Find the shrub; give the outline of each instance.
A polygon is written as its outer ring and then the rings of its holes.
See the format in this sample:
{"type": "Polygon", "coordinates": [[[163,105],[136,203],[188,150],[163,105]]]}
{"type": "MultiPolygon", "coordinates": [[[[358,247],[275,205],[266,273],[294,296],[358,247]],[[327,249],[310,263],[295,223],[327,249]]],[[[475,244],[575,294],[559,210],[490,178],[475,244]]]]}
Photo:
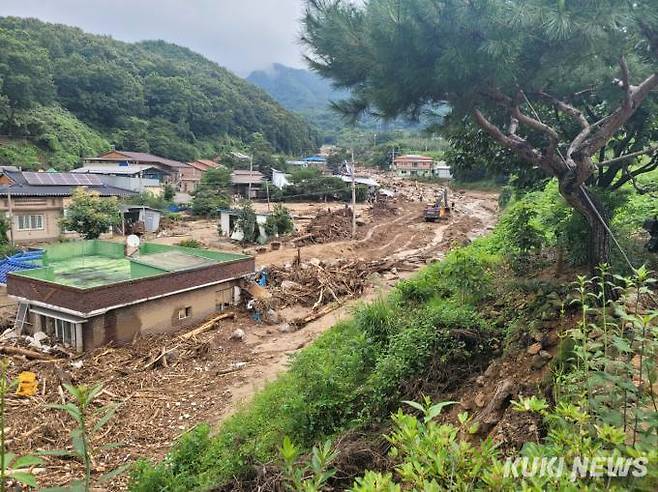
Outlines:
{"type": "Polygon", "coordinates": [[[271,215],[268,216],[265,225],[265,232],[269,237],[282,236],[291,233],[294,229],[294,225],[289,210],[281,204],[276,204],[271,215]]]}

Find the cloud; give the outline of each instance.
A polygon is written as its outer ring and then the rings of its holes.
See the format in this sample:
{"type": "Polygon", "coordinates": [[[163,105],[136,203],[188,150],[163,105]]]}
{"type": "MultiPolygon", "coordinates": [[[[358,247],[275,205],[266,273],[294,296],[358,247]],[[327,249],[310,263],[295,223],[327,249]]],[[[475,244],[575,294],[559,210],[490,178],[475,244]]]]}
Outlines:
{"type": "Polygon", "coordinates": [[[117,39],[130,42],[151,39],[161,39],[187,47],[200,53],[243,76],[255,69],[267,68],[273,61],[296,67],[304,67],[298,42],[300,27],[299,23],[303,10],[303,0],[1,0],[0,5],[0,16],[35,17],[45,21],[77,26],[88,32],[110,35],[117,39]]]}

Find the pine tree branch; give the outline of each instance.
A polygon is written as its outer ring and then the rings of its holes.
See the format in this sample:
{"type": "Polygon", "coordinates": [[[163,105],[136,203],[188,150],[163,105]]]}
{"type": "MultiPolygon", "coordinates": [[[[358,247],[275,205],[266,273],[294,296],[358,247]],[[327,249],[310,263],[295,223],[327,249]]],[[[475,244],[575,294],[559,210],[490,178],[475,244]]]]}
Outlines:
{"type": "Polygon", "coordinates": [[[658,146],[653,146],[642,150],[618,157],[603,162],[597,163],[597,167],[604,167],[612,165],[632,159],[644,155],[650,154],[654,155],[654,154],[658,153],[658,146]]]}
{"type": "Polygon", "coordinates": [[[615,133],[630,119],[641,104],[648,96],[651,90],[658,86],[658,72],[654,73],[645,79],[640,85],[636,86],[631,85],[629,71],[625,60],[623,56],[620,60],[620,66],[622,78],[620,83],[625,92],[624,99],[619,107],[600,124],[597,131],[593,133],[576,148],[574,152],[589,156],[594,155],[601,147],[605,146],[615,133]]]}

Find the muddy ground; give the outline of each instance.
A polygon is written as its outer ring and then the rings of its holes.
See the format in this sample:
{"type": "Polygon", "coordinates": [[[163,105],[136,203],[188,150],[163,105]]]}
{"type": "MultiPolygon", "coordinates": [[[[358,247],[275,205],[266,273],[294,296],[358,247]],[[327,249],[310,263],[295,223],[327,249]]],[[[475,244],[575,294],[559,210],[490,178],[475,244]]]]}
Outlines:
{"type": "MultiPolygon", "coordinates": [[[[70,445],[71,419],[46,405],[63,402],[62,383],[85,384],[103,383],[105,389],[98,400],[102,404],[119,404],[116,416],[95,439],[94,472],[99,474],[139,458],[160,460],[176,439],[199,422],[219,423],[285,368],[291,354],[304,347],[339,320],[349,316],[357,299],[344,298],[333,306],[328,313],[297,331],[284,333],[280,330],[286,319],[312,311],[309,307],[293,306],[281,310],[276,324],[256,323],[243,311],[238,312],[234,320],[221,320],[215,328],[191,339],[184,339],[178,334],[138,339],[132,345],[102,347],[79,358],[39,361],[13,356],[10,372],[13,376],[26,369],[35,372],[39,380],[38,395],[30,398],[9,397],[7,404],[7,436],[10,450],[21,454],[46,449],[61,449],[70,445]],[[244,341],[230,339],[237,328],[245,332],[244,341]],[[101,451],[100,446],[117,442],[117,447],[101,451]]],[[[386,184],[403,195],[392,203],[394,214],[372,213],[365,204],[357,209],[361,225],[356,239],[297,247],[291,242],[284,242],[280,250],[256,253],[257,266],[284,265],[292,262],[300,255],[303,261],[360,258],[364,260],[391,259],[407,267],[370,277],[362,299],[370,299],[385,292],[401,278],[444,255],[450,248],[490,231],[496,219],[497,197],[492,193],[471,191],[453,194],[456,207],[449,222],[425,223],[422,217],[423,208],[438,192],[438,185],[418,185],[392,179],[386,184]]],[[[215,222],[191,221],[182,223],[155,241],[170,244],[193,238],[210,247],[242,251],[242,247],[218,238],[215,222]]],[[[41,485],[60,486],[80,475],[82,468],[76,461],[50,457],[38,475],[41,485]]],[[[340,204],[292,204],[291,208],[300,229],[322,208],[344,206],[340,204]]],[[[114,480],[111,488],[119,490],[125,487],[126,478],[114,480]]]]}

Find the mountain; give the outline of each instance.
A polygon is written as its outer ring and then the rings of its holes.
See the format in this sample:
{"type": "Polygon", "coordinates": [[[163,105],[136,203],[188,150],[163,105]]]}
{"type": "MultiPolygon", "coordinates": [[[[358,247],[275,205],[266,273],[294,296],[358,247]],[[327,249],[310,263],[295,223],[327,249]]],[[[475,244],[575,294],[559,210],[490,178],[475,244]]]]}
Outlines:
{"type": "Polygon", "coordinates": [[[270,69],[254,71],[247,77],[248,81],[263,89],[286,108],[290,110],[302,113],[328,109],[330,100],[338,100],[349,95],[346,91],[334,89],[329,81],[308,70],[291,68],[275,62],[270,69]]]}
{"type": "MultiPolygon", "coordinates": [[[[136,151],[146,151],[182,161],[211,156],[225,145],[249,141],[259,133],[279,151],[294,154],[317,147],[318,133],[299,116],[289,112],[261,89],[189,49],[161,41],[126,43],[108,37],[89,34],[77,28],[14,17],[0,17],[0,134],[22,138],[50,159],[66,141],[68,157],[60,167],[70,167],[68,161],[79,158],[81,154],[111,145],[136,151]],[[76,145],[76,129],[83,129],[92,144],[76,145]]],[[[0,147],[0,161],[7,152],[0,147]]]]}
{"type": "MultiPolygon", "coordinates": [[[[288,110],[299,113],[310,123],[318,127],[322,132],[325,138],[332,139],[346,124],[340,116],[330,108],[331,101],[337,101],[349,97],[349,91],[334,88],[330,81],[308,70],[292,68],[275,62],[269,69],[254,71],[246,79],[264,90],[288,110]]],[[[379,131],[392,130],[419,130],[433,123],[440,123],[442,118],[448,112],[446,107],[440,107],[436,109],[437,117],[423,117],[420,122],[412,122],[402,119],[388,122],[372,117],[364,117],[357,126],[362,129],[379,131]]]]}

